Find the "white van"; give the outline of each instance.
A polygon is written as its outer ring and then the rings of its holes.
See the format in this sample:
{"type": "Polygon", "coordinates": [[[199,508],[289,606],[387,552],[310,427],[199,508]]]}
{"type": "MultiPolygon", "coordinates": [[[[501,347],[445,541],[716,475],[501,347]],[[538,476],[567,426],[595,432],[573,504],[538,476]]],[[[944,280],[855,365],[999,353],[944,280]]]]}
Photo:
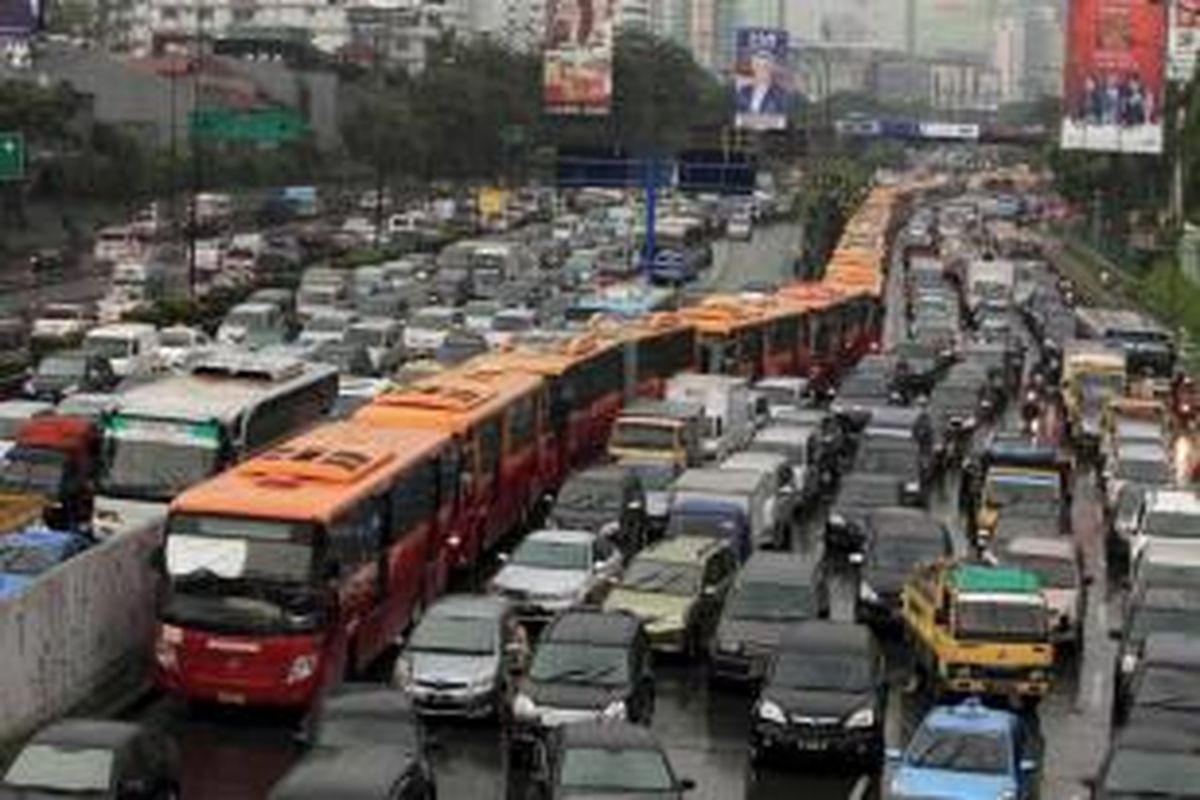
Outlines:
{"type": "Polygon", "coordinates": [[[84,352],[107,358],[115,374],[121,378],[149,376],[163,369],[164,364],[159,348],[159,335],[155,326],[147,323],[119,323],[96,327],[84,336],[83,346],[84,352]]]}
{"type": "Polygon", "coordinates": [[[748,444],[754,432],[752,408],[753,399],[745,378],[721,375],[690,373],[680,373],[667,381],[665,399],[670,402],[693,403],[704,406],[705,428],[703,439],[704,454],[709,459],[720,461],[748,444]]]}

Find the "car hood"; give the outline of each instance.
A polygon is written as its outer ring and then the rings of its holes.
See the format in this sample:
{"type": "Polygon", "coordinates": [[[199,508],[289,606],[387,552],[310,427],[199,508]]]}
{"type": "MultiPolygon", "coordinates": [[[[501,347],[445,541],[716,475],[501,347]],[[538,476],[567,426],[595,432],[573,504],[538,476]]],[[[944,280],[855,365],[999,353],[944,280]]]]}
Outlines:
{"type": "Polygon", "coordinates": [[[685,619],[694,602],[694,598],[681,597],[654,592],[645,592],[624,588],[617,586],[609,595],[605,603],[605,609],[629,610],[648,624],[657,620],[672,619],[685,619]]]}
{"type": "Polygon", "coordinates": [[[584,507],[574,505],[570,506],[555,506],[550,515],[551,523],[564,529],[596,531],[610,523],[619,523],[619,515],[616,511],[599,507],[584,507]]]}
{"type": "Polygon", "coordinates": [[[715,637],[718,645],[735,644],[757,650],[773,650],[778,643],[784,631],[794,620],[776,622],[751,620],[723,619],[720,623],[715,637]]]}
{"type": "Polygon", "coordinates": [[[896,594],[901,591],[909,573],[905,570],[868,565],[863,570],[861,577],[862,584],[869,587],[878,594],[896,594]]]}
{"type": "Polygon", "coordinates": [[[874,698],[870,692],[849,692],[830,690],[811,690],[777,687],[769,687],[763,691],[763,699],[775,702],[790,716],[827,718],[819,721],[840,722],[856,711],[873,704],[874,698]]]}
{"type": "Polygon", "coordinates": [[[536,705],[540,712],[557,709],[570,710],[600,711],[613,702],[625,699],[628,694],[628,689],[625,685],[613,686],[603,686],[575,683],[529,681],[523,691],[536,705]]]}
{"type": "Polygon", "coordinates": [[[926,800],[994,800],[1008,792],[1015,792],[1016,786],[1011,777],[1005,776],[972,774],[941,770],[903,767],[895,772],[890,785],[892,796],[898,799],[907,798],[926,800]]]}
{"type": "Polygon", "coordinates": [[[415,681],[422,683],[436,683],[440,681],[450,683],[475,683],[495,677],[499,660],[496,654],[478,655],[465,655],[417,651],[409,653],[407,657],[411,666],[411,675],[415,681]]]}
{"type": "Polygon", "coordinates": [[[501,590],[521,592],[529,594],[555,596],[565,596],[580,591],[586,583],[588,573],[584,571],[536,568],[516,565],[508,565],[501,569],[493,581],[495,587],[501,590]]]}

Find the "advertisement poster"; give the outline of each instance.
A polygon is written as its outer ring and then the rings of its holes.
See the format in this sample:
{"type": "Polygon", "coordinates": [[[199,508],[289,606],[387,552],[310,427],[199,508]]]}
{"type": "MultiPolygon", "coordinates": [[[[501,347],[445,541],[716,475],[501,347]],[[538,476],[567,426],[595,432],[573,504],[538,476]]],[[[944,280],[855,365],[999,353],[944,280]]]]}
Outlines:
{"type": "Polygon", "coordinates": [[[544,57],[544,104],[548,113],[565,114],[603,115],[609,113],[612,95],[613,0],[549,0],[547,8],[548,24],[544,57]]]}
{"type": "Polygon", "coordinates": [[[40,0],[0,0],[0,37],[11,38],[28,36],[38,29],[40,20],[40,0]]]}
{"type": "Polygon", "coordinates": [[[1064,107],[1060,145],[1065,149],[1143,154],[1160,154],[1163,147],[1164,58],[1167,22],[1166,5],[1158,0],[1072,0],[1064,75],[1064,107]]]}
{"type": "Polygon", "coordinates": [[[1188,82],[1193,77],[1200,48],[1200,0],[1173,0],[1171,7],[1169,50],[1169,75],[1172,80],[1188,82]]]}
{"type": "Polygon", "coordinates": [[[788,34],[785,30],[764,28],[743,28],[736,31],[734,84],[735,102],[735,128],[751,130],[782,130],[786,129],[793,87],[792,75],[788,67],[788,34]]]}

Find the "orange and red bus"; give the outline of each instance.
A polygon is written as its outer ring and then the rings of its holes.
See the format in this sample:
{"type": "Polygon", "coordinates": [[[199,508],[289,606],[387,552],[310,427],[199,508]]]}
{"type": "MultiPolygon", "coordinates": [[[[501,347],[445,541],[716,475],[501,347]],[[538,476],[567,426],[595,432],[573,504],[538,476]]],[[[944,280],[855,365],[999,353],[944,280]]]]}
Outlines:
{"type": "Polygon", "coordinates": [[[623,395],[626,402],[636,399],[662,399],[665,393],[666,383],[673,375],[694,369],[696,357],[696,330],[675,313],[658,312],[634,320],[620,320],[612,318],[597,318],[589,326],[590,330],[607,340],[617,343],[623,351],[623,395]]]}
{"type": "Polygon", "coordinates": [[[155,681],[166,692],[192,700],[254,706],[307,707],[326,686],[369,665],[410,626],[428,600],[426,575],[435,568],[439,510],[453,505],[459,491],[460,465],[451,437],[439,431],[385,430],[348,422],[331,423],[294,438],[184,492],[170,505],[162,563],[167,576],[155,650],[155,681]]]}
{"type": "Polygon", "coordinates": [[[528,517],[549,490],[557,487],[556,445],[548,421],[551,406],[543,379],[518,370],[504,371],[474,361],[379,396],[355,413],[354,422],[379,429],[439,431],[454,437],[466,479],[458,506],[443,522],[443,581],[450,569],[471,569],[479,564],[480,556],[528,517]]]}

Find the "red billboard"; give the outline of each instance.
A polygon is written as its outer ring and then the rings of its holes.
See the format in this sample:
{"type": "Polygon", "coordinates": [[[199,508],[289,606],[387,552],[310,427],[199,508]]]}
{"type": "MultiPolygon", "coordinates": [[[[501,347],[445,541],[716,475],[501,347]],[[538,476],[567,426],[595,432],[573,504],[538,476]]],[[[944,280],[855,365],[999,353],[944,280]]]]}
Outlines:
{"type": "Polygon", "coordinates": [[[601,115],[609,112],[612,94],[613,31],[612,0],[547,0],[547,27],[543,66],[543,92],[546,109],[549,113],[601,115]]]}
{"type": "Polygon", "coordinates": [[[1061,145],[1064,149],[1151,154],[1161,153],[1163,146],[1164,59],[1167,27],[1167,4],[1159,0],[1071,0],[1064,82],[1064,105],[1061,145]]]}

